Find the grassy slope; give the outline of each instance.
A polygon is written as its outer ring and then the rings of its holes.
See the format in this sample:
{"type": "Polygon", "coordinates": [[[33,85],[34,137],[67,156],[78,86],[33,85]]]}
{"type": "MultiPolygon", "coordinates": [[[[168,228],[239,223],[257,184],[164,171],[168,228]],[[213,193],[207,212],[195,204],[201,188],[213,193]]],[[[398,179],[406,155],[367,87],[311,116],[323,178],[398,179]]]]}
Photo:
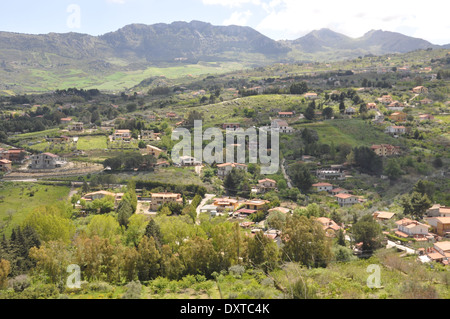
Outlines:
{"type": "Polygon", "coordinates": [[[34,209],[43,205],[54,203],[60,200],[66,200],[69,194],[70,189],[68,187],[56,186],[51,186],[35,184],[2,182],[0,186],[0,197],[4,197],[0,202],[0,223],[6,223],[7,225],[5,231],[8,236],[12,228],[21,224],[28,214],[34,209]],[[34,191],[34,196],[30,196],[30,191],[34,191]],[[10,216],[12,217],[10,221],[10,216]]]}

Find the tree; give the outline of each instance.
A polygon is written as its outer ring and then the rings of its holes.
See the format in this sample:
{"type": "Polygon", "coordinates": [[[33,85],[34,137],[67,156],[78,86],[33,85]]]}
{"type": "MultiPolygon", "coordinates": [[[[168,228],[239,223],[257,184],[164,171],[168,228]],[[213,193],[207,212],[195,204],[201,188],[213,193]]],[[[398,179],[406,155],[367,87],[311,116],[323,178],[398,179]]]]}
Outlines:
{"type": "Polygon", "coordinates": [[[194,121],[199,120],[203,121],[204,119],[204,114],[196,110],[194,110],[190,112],[189,113],[186,120],[186,126],[193,127],[194,125],[194,121]]]}
{"type": "Polygon", "coordinates": [[[157,243],[153,237],[148,238],[145,234],[138,246],[138,257],[139,255],[137,266],[138,273],[138,277],[140,281],[146,281],[154,279],[158,276],[158,274],[160,267],[160,262],[161,256],[157,247],[157,243]]]}
{"type": "Polygon", "coordinates": [[[333,108],[329,107],[326,107],[322,112],[323,117],[326,119],[331,119],[333,117],[334,113],[334,112],[333,108]]]}
{"type": "Polygon", "coordinates": [[[292,94],[296,94],[300,95],[308,92],[308,87],[306,82],[298,82],[300,83],[295,83],[291,85],[290,89],[290,93],[292,94]]]}
{"type": "Polygon", "coordinates": [[[339,105],[339,107],[340,113],[344,113],[346,106],[345,107],[345,102],[342,100],[339,105]]]}
{"type": "Polygon", "coordinates": [[[8,279],[7,279],[11,269],[9,261],[2,259],[0,261],[0,290],[4,289],[7,287],[8,279]]]}
{"type": "Polygon", "coordinates": [[[396,159],[390,159],[387,164],[384,170],[385,170],[385,173],[390,179],[395,181],[396,180],[403,174],[403,172],[399,163],[396,159]]]}
{"type": "Polygon", "coordinates": [[[419,193],[423,195],[427,195],[430,200],[432,200],[436,191],[436,186],[433,182],[421,180],[419,180],[415,185],[413,188],[413,192],[415,192],[419,193]]]}
{"type": "Polygon", "coordinates": [[[357,243],[363,242],[362,248],[364,252],[371,253],[378,248],[381,247],[381,234],[382,234],[380,225],[377,223],[371,215],[365,215],[355,224],[353,225],[352,229],[354,238],[357,243]]]}
{"type": "Polygon", "coordinates": [[[430,208],[432,203],[426,194],[422,195],[422,194],[417,192],[413,192],[411,196],[404,196],[401,203],[404,209],[404,214],[412,216],[419,220],[422,219],[426,211],[430,208]]]}
{"type": "Polygon", "coordinates": [[[125,235],[127,245],[132,245],[136,247],[140,244],[139,243],[144,235],[147,227],[148,223],[147,219],[145,215],[132,215],[129,219],[129,221],[127,229],[125,235]]]}
{"type": "Polygon", "coordinates": [[[292,216],[288,216],[285,227],[282,231],[283,235],[282,240],[284,245],[283,254],[284,252],[283,259],[290,262],[299,262],[306,266],[319,267],[326,266],[331,257],[331,252],[330,241],[326,238],[325,233],[320,223],[317,222],[315,218],[309,218],[295,214],[292,216]]]}
{"type": "Polygon", "coordinates": [[[128,225],[129,219],[133,214],[133,209],[130,203],[127,200],[123,200],[119,203],[117,211],[118,214],[117,219],[120,225],[125,227],[128,225]]]}
{"type": "Polygon", "coordinates": [[[29,253],[30,257],[36,261],[36,272],[44,274],[52,284],[64,282],[68,275],[67,268],[70,264],[71,258],[71,252],[68,248],[66,243],[62,241],[50,241],[45,243],[39,248],[35,247],[31,248],[29,253]]]}
{"type": "Polygon", "coordinates": [[[59,240],[68,243],[72,238],[75,232],[75,227],[70,219],[65,217],[65,213],[62,208],[55,206],[48,206],[35,209],[31,214],[29,214],[25,220],[24,224],[35,229],[40,239],[44,242],[53,241],[57,241],[59,240]]]}
{"type": "Polygon", "coordinates": [[[308,193],[310,190],[312,186],[313,182],[313,178],[309,170],[305,165],[300,163],[292,164],[289,168],[289,174],[291,178],[294,185],[300,190],[304,193],[308,193]]]}
{"type": "Polygon", "coordinates": [[[311,121],[315,119],[315,108],[311,106],[309,106],[306,110],[304,114],[304,115],[306,119],[311,121]]]}
{"type": "Polygon", "coordinates": [[[100,215],[96,215],[87,226],[87,234],[89,237],[98,236],[101,238],[113,239],[117,235],[120,233],[120,226],[116,219],[112,216],[100,215]]]}
{"type": "Polygon", "coordinates": [[[278,249],[275,242],[269,238],[265,236],[263,232],[261,231],[256,233],[256,235],[248,240],[248,257],[250,264],[254,267],[261,267],[265,272],[269,271],[274,270],[277,265],[278,261],[278,249]]]}

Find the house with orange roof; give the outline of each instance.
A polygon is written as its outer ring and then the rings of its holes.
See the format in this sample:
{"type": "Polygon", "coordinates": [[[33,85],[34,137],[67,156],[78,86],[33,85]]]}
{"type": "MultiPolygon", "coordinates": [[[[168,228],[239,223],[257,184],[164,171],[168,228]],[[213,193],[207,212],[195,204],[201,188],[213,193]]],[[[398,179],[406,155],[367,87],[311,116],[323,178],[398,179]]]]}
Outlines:
{"type": "Polygon", "coordinates": [[[388,221],[392,219],[395,215],[395,213],[382,211],[377,211],[373,213],[373,215],[374,219],[378,221],[388,221]]]}
{"type": "Polygon", "coordinates": [[[402,112],[393,112],[389,118],[394,121],[399,122],[405,122],[407,118],[407,114],[402,112]]]}
{"type": "Polygon", "coordinates": [[[344,229],[331,219],[326,217],[321,217],[316,219],[322,226],[325,232],[326,236],[332,238],[336,237],[339,231],[344,229]]]}
{"type": "Polygon", "coordinates": [[[266,178],[267,179],[259,180],[258,183],[257,188],[260,193],[264,193],[269,191],[276,190],[277,188],[277,182],[274,180],[266,178]]]}
{"type": "Polygon", "coordinates": [[[241,169],[247,172],[248,168],[248,166],[244,164],[236,163],[225,163],[223,164],[218,164],[217,166],[217,170],[218,168],[217,174],[219,178],[223,179],[231,172],[233,168],[240,169],[241,169]]]}
{"type": "Polygon", "coordinates": [[[8,172],[12,171],[12,162],[9,160],[5,159],[1,159],[0,162],[0,171],[3,172],[8,172]]]}

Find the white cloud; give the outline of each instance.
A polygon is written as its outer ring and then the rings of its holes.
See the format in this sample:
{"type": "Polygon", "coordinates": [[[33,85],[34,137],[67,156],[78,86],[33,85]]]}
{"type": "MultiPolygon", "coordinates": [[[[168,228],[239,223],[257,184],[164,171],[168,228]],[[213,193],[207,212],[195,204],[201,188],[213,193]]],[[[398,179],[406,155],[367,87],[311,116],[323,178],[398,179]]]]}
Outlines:
{"type": "Polygon", "coordinates": [[[261,0],[202,0],[204,5],[219,5],[232,8],[236,7],[240,7],[247,4],[260,5],[261,5],[261,0]]]}
{"type": "Polygon", "coordinates": [[[223,23],[225,25],[233,25],[246,26],[248,21],[248,20],[252,15],[251,11],[248,11],[244,12],[233,12],[230,18],[225,20],[223,23]]]}
{"type": "Polygon", "coordinates": [[[404,1],[378,0],[367,7],[367,2],[356,0],[337,1],[321,0],[308,1],[286,0],[272,0],[271,2],[261,4],[268,14],[256,28],[261,32],[274,37],[292,39],[297,38],[315,29],[328,28],[352,37],[359,37],[368,31],[374,29],[381,29],[387,31],[401,32],[410,36],[419,37],[438,44],[450,43],[450,24],[447,17],[450,7],[450,1],[430,0],[424,5],[423,1],[415,0],[404,1]]]}

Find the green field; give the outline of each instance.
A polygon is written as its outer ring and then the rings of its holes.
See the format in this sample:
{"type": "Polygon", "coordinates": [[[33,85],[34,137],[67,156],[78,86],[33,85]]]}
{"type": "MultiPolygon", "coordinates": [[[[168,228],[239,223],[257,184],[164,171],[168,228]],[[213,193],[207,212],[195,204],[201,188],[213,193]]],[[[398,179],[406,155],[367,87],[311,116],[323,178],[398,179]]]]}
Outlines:
{"type": "Polygon", "coordinates": [[[84,136],[79,138],[77,145],[78,150],[86,151],[91,150],[103,150],[107,148],[107,137],[105,136],[84,136]]]}
{"type": "Polygon", "coordinates": [[[398,145],[398,140],[395,139],[367,123],[361,120],[353,119],[351,120],[336,120],[316,123],[299,125],[297,128],[307,128],[315,130],[319,135],[319,142],[325,144],[331,145],[332,142],[336,145],[345,144],[349,144],[355,147],[366,146],[370,147],[374,144],[389,144],[398,145]]]}
{"type": "Polygon", "coordinates": [[[67,200],[70,191],[70,187],[44,185],[27,183],[22,183],[2,182],[0,185],[0,223],[1,227],[5,227],[4,232],[8,235],[12,228],[20,225],[28,214],[36,208],[44,205],[56,203],[61,200],[67,200]]]}

